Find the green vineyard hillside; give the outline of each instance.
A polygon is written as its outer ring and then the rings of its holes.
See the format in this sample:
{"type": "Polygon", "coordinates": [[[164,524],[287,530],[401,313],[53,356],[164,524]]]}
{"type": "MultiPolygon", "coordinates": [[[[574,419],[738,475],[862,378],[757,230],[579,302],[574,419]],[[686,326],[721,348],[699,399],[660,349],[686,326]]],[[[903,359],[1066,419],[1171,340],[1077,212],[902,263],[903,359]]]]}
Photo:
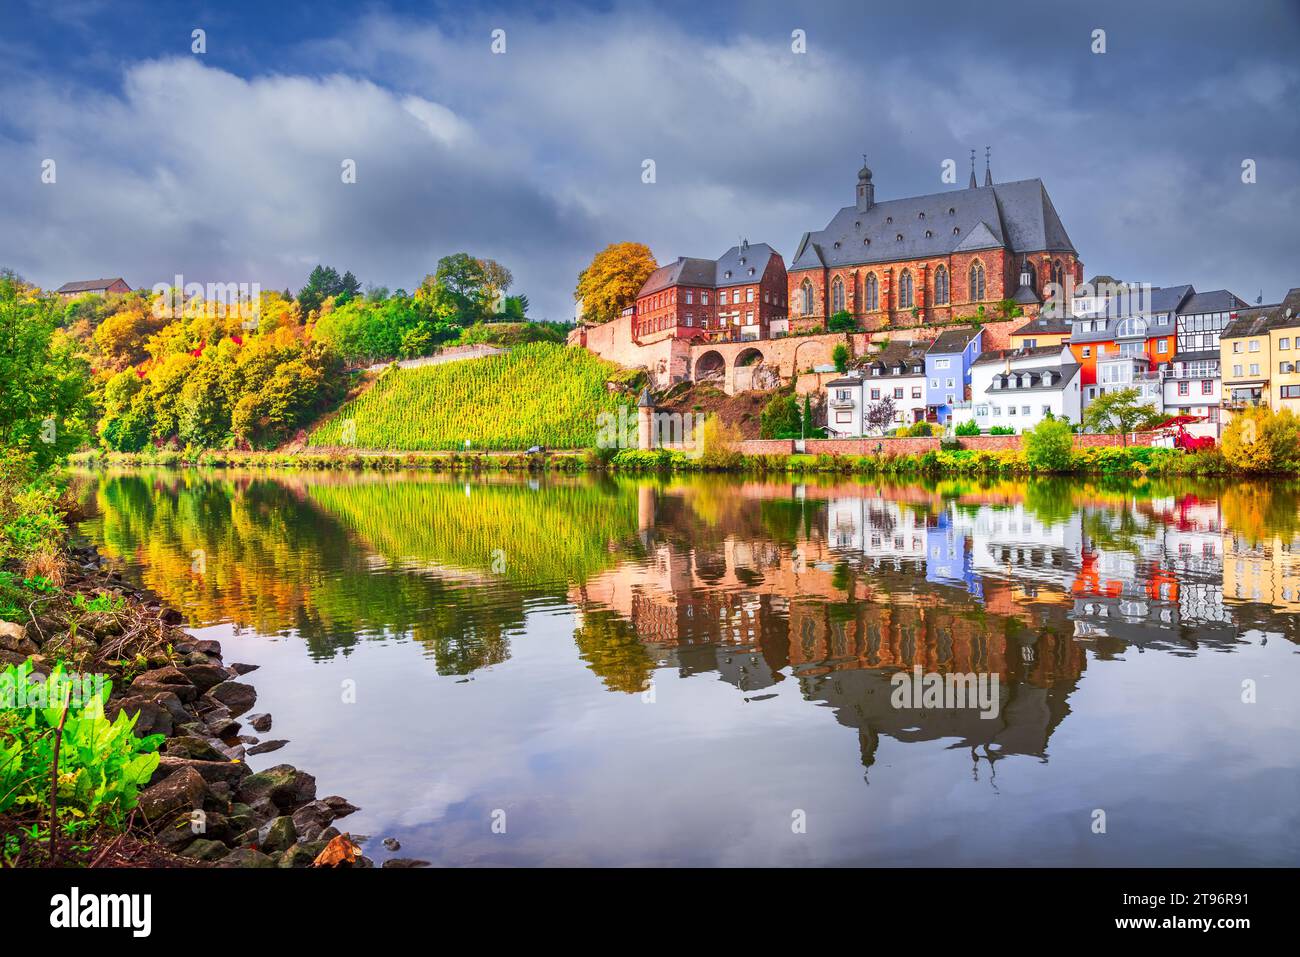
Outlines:
{"type": "Polygon", "coordinates": [[[585,448],[596,444],[602,412],[616,413],[620,404],[631,405],[630,400],[609,390],[606,383],[627,374],[617,366],[596,358],[588,350],[546,343],[518,345],[503,355],[406,369],[389,368],[370,389],[344,404],[336,415],[310,433],[309,446],[401,451],[465,450],[467,440],[471,450],[510,451],[538,445],[556,449],[585,448]]]}

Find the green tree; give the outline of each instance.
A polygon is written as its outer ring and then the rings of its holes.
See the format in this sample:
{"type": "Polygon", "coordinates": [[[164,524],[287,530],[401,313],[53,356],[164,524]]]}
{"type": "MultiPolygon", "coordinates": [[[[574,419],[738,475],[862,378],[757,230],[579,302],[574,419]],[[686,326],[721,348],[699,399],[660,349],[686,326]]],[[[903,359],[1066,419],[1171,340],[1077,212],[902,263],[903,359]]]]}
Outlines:
{"type": "Polygon", "coordinates": [[[800,434],[801,424],[799,406],[794,396],[790,394],[778,394],[770,399],[760,415],[760,437],[768,439],[796,437],[800,434]]]}
{"type": "Polygon", "coordinates": [[[38,472],[48,469],[86,440],[93,411],[89,397],[90,390],[89,367],[76,353],[75,343],[57,327],[62,313],[54,297],[39,292],[10,271],[0,272],[0,444],[29,453],[38,472]]]}
{"type": "Polygon", "coordinates": [[[1083,417],[1083,425],[1096,433],[1120,433],[1126,446],[1128,433],[1148,429],[1167,418],[1152,406],[1142,402],[1139,391],[1131,387],[1104,393],[1093,400],[1085,411],[1083,417]]]}
{"type": "Polygon", "coordinates": [[[847,371],[850,354],[847,345],[843,343],[839,343],[834,348],[832,352],[832,360],[838,373],[842,374],[847,371]]]}
{"type": "Polygon", "coordinates": [[[832,332],[847,332],[856,330],[856,322],[852,315],[846,310],[842,310],[831,315],[827,322],[827,329],[832,332]]]}
{"type": "Polygon", "coordinates": [[[360,289],[360,283],[349,270],[342,276],[332,267],[317,265],[310,274],[307,284],[299,291],[298,300],[301,312],[304,318],[311,313],[319,310],[324,301],[331,297],[340,297],[344,303],[355,297],[360,289]]]}
{"type": "Polygon", "coordinates": [[[1034,429],[1024,433],[1026,460],[1030,467],[1038,471],[1053,472],[1064,472],[1070,468],[1073,449],[1072,429],[1067,421],[1049,416],[1040,421],[1034,429]]]}

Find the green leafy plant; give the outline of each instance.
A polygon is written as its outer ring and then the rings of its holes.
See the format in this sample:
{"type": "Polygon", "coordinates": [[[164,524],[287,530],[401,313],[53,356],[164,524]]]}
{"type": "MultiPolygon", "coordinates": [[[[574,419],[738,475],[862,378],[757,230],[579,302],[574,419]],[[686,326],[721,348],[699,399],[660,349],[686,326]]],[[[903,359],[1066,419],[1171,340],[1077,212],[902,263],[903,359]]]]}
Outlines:
{"type": "Polygon", "coordinates": [[[106,679],[98,683],[85,676],[69,676],[58,663],[44,681],[32,679],[32,664],[25,662],[0,672],[0,701],[6,708],[0,712],[0,811],[20,813],[48,809],[57,748],[57,807],[73,821],[102,821],[119,828],[137,803],[138,790],[149,781],[161,760],[156,750],[165,737],[161,734],[137,738],[133,731],[137,719],[122,712],[110,722],[103,711],[112,685],[106,679]]]}
{"type": "Polygon", "coordinates": [[[831,332],[847,332],[856,330],[857,324],[852,315],[846,310],[841,310],[828,318],[827,323],[827,329],[831,332]]]}
{"type": "Polygon", "coordinates": [[[968,420],[957,425],[954,430],[955,434],[959,436],[978,436],[981,431],[979,426],[972,420],[968,420]]]}

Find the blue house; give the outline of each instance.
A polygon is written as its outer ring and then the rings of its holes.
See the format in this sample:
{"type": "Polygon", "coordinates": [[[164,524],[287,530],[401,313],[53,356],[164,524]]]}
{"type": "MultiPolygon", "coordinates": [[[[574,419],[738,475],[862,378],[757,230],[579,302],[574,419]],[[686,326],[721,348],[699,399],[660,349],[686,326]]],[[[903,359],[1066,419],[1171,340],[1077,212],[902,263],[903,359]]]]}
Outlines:
{"type": "Polygon", "coordinates": [[[978,326],[967,326],[945,331],[936,338],[927,350],[925,359],[926,377],[926,420],[945,425],[950,421],[954,406],[965,401],[967,388],[971,382],[971,364],[982,352],[982,328],[978,326]]]}

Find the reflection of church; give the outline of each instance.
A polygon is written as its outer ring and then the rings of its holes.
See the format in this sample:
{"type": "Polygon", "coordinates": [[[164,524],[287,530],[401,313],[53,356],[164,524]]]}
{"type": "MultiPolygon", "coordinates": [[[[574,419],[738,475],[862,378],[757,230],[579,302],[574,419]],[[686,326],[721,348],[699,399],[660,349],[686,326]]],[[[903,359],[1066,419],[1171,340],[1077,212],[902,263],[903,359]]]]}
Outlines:
{"type": "Polygon", "coordinates": [[[915,487],[843,485],[827,488],[772,482],[745,484],[721,499],[696,502],[697,488],[687,482],[667,493],[646,483],[638,489],[639,523],[646,559],[622,563],[570,591],[575,605],[608,609],[626,621],[660,664],[687,676],[711,671],[743,692],[759,692],[793,676],[805,698],[830,706],[839,722],[860,732],[864,764],[873,762],[881,735],[901,741],[945,740],[986,753],[1046,756],[1048,737],[1069,711],[1067,700],[1086,668],[1087,651],[1110,657],[1130,646],[1170,648],[1194,642],[1230,645],[1237,639],[1223,593],[1281,605],[1300,604],[1300,548],[1277,540],[1248,550],[1225,533],[1217,504],[1190,497],[1133,501],[1102,491],[1052,490],[1005,483],[946,496],[915,487]],[[977,709],[894,709],[890,703],[890,675],[916,666],[926,672],[998,674],[1003,702],[997,719],[981,719],[977,709]]]}

